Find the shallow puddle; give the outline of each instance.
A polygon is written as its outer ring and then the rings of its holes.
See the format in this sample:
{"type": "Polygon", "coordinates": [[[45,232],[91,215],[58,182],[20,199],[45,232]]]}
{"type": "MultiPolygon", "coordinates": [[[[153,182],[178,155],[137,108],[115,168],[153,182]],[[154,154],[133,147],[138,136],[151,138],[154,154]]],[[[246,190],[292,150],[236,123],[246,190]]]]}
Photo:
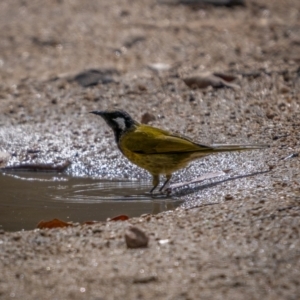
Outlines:
{"type": "Polygon", "coordinates": [[[132,217],[139,216],[146,213],[156,214],[162,211],[173,209],[179,206],[183,202],[173,200],[169,198],[157,199],[153,199],[148,193],[151,187],[148,182],[132,181],[117,181],[88,178],[76,178],[61,174],[47,173],[19,172],[11,173],[0,173],[0,228],[8,231],[27,230],[36,228],[37,223],[42,220],[50,220],[56,218],[66,221],[81,222],[96,220],[97,221],[103,221],[109,218],[122,214],[132,217]]]}

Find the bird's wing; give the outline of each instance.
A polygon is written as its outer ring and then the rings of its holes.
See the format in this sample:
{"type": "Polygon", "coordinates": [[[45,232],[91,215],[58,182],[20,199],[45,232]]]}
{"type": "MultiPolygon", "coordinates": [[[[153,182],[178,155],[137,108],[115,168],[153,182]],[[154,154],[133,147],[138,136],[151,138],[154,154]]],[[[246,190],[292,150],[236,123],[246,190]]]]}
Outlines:
{"type": "Polygon", "coordinates": [[[173,135],[166,131],[148,126],[142,125],[134,130],[130,132],[122,138],[121,143],[121,148],[125,148],[131,151],[136,153],[147,154],[156,154],[179,153],[188,152],[203,151],[208,151],[211,147],[196,144],[189,140],[185,138],[179,136],[173,135]]]}

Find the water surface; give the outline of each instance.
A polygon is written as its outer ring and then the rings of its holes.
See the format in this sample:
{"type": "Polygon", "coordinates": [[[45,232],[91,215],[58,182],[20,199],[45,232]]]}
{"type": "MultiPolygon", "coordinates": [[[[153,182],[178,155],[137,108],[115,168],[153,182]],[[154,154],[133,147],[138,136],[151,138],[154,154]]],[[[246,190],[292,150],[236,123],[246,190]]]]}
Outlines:
{"type": "Polygon", "coordinates": [[[153,199],[148,192],[151,187],[151,183],[147,181],[118,180],[107,180],[91,178],[77,178],[62,174],[48,173],[19,172],[12,172],[0,173],[0,228],[8,231],[27,230],[36,228],[37,223],[42,220],[50,220],[56,218],[66,221],[81,222],[96,220],[97,221],[104,221],[112,217],[123,214],[133,217],[139,216],[146,213],[156,214],[162,211],[173,209],[182,203],[182,201],[176,201],[169,198],[163,198],[153,199]]]}

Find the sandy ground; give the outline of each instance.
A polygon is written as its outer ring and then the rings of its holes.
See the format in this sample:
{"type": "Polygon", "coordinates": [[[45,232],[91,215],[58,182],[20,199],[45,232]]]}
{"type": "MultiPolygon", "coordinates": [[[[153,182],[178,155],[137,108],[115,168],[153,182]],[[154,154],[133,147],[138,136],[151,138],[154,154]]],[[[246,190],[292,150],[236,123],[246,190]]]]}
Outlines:
{"type": "Polygon", "coordinates": [[[299,237],[300,213],[299,107],[300,77],[300,4],[299,0],[273,1],[247,1],[246,7],[193,7],[161,4],[155,1],[81,1],[77,0],[37,1],[6,0],[0,2],[0,150],[11,154],[9,164],[24,162],[61,162],[69,159],[73,163],[67,171],[70,175],[118,178],[150,179],[148,174],[124,160],[115,146],[112,134],[102,121],[86,113],[94,109],[123,108],[139,121],[146,111],[157,117],[151,124],[183,133],[203,143],[268,143],[271,147],[266,150],[209,157],[194,163],[189,169],[176,173],[174,180],[181,180],[214,171],[225,171],[229,178],[266,171],[258,175],[222,182],[187,192],[181,197],[186,202],[175,211],[135,218],[124,222],[110,222],[65,229],[39,230],[11,233],[0,230],[0,299],[278,299],[300,299],[300,241],[299,237]],[[237,76],[235,82],[241,89],[189,89],[181,78],[204,72],[229,72],[237,76]],[[110,68],[114,71],[99,85],[86,88],[71,80],[73,75],[90,68],[110,68]],[[147,248],[127,249],[123,233],[132,224],[145,231],[150,240],[147,248]],[[153,63],[170,65],[168,70],[153,69],[153,63]]]}

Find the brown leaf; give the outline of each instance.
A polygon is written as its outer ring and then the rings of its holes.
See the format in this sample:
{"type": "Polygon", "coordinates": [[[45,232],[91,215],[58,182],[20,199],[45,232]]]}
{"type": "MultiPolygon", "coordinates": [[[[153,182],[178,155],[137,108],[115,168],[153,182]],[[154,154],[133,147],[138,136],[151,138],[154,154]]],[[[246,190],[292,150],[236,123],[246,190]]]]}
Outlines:
{"type": "Polygon", "coordinates": [[[111,221],[125,221],[129,219],[130,218],[126,215],[121,215],[114,217],[108,220],[111,221]]]}
{"type": "Polygon", "coordinates": [[[125,238],[126,244],[128,248],[136,248],[147,247],[148,245],[149,238],[148,237],[142,230],[136,227],[130,227],[125,233],[125,238]]]}
{"type": "Polygon", "coordinates": [[[40,221],[37,226],[37,228],[42,229],[62,228],[65,227],[73,226],[73,224],[65,222],[55,218],[56,219],[54,219],[50,221],[40,221]]]}

